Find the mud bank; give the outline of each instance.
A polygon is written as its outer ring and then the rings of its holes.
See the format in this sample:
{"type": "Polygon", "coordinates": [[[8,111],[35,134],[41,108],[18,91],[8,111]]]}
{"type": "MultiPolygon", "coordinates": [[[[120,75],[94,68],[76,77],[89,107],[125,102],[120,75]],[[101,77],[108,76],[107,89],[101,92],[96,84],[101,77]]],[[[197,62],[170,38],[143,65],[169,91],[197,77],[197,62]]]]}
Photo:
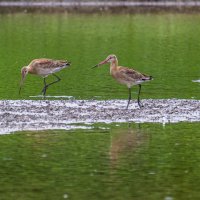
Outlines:
{"type": "Polygon", "coordinates": [[[187,12],[191,13],[192,12],[198,12],[200,9],[200,1],[174,1],[176,2],[170,1],[90,1],[92,0],[86,1],[68,1],[0,1],[0,11],[3,12],[67,12],[78,13],[76,12],[85,13],[107,12],[116,13],[124,13],[157,12],[164,11],[187,12]]]}
{"type": "Polygon", "coordinates": [[[102,122],[106,123],[119,122],[134,122],[138,123],[151,122],[161,123],[190,122],[195,122],[200,121],[200,100],[187,100],[171,99],[155,100],[150,99],[146,100],[142,100],[143,106],[140,110],[136,102],[137,101],[132,101],[128,110],[126,108],[127,100],[109,100],[105,101],[89,100],[4,100],[0,101],[0,134],[10,133],[14,131],[31,130],[58,129],[90,128],[92,128],[92,123],[102,122]],[[87,125],[77,125],[81,123],[87,125]]]}

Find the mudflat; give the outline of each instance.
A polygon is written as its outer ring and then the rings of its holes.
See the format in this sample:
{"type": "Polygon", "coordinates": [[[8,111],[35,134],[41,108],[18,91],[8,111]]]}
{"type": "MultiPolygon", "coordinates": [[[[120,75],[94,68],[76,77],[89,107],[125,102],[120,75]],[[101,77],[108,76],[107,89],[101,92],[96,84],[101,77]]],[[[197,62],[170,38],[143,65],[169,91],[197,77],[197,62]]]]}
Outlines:
{"type": "Polygon", "coordinates": [[[143,99],[142,102],[143,106],[140,110],[135,100],[131,101],[129,109],[126,110],[127,100],[0,100],[0,133],[9,133],[14,131],[31,130],[58,129],[89,128],[84,126],[75,126],[78,124],[91,124],[101,122],[107,123],[118,122],[130,122],[143,123],[148,122],[165,124],[165,123],[188,122],[196,122],[200,121],[200,100],[180,99],[143,99]]]}

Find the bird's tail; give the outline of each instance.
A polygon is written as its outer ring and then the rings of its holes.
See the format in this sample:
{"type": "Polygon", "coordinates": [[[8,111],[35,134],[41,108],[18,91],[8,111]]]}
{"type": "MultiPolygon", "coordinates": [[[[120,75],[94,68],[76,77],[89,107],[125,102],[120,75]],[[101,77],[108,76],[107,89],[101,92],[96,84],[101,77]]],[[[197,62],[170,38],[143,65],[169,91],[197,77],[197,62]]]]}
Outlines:
{"type": "Polygon", "coordinates": [[[144,81],[149,81],[154,79],[152,78],[154,77],[145,75],[142,79],[144,81]]]}
{"type": "Polygon", "coordinates": [[[153,77],[151,76],[149,76],[149,80],[153,80],[153,77]]]}

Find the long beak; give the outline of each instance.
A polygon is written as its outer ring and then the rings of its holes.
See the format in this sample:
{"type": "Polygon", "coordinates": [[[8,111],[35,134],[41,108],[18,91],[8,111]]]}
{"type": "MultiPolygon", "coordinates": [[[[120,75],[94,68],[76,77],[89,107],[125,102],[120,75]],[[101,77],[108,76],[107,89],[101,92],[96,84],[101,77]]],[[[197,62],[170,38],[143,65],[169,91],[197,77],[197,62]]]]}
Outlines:
{"type": "Polygon", "coordinates": [[[92,69],[100,66],[107,63],[109,61],[105,60],[96,65],[92,67],[92,69]]]}
{"type": "Polygon", "coordinates": [[[99,66],[99,64],[96,65],[92,67],[91,68],[91,69],[95,68],[99,66]]]}
{"type": "Polygon", "coordinates": [[[21,89],[23,85],[26,75],[27,74],[23,74],[22,72],[22,77],[20,83],[19,94],[20,96],[21,90],[21,89]]]}

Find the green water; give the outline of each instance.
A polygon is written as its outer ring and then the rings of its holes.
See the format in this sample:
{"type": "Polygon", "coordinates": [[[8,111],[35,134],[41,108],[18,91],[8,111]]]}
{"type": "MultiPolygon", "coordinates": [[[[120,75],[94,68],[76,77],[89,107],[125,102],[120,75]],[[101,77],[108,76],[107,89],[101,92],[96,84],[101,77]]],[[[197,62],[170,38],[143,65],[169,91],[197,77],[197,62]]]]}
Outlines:
{"type": "MultiPolygon", "coordinates": [[[[42,78],[30,75],[26,80],[21,96],[18,95],[18,87],[20,79],[20,71],[21,67],[27,65],[32,59],[43,57],[61,59],[67,59],[71,61],[72,65],[70,69],[66,69],[56,74],[61,77],[62,81],[49,88],[46,95],[57,96],[72,96],[78,99],[90,99],[95,97],[101,99],[127,99],[127,87],[120,85],[109,75],[109,67],[105,66],[101,68],[92,70],[91,67],[107,57],[109,54],[113,53],[117,55],[119,60],[119,65],[132,67],[144,73],[152,75],[155,80],[143,85],[141,98],[200,98],[200,89],[198,83],[193,83],[192,80],[197,80],[200,76],[200,58],[199,54],[200,50],[200,28],[199,23],[200,19],[200,15],[169,14],[153,15],[81,15],[56,14],[52,15],[44,14],[16,14],[8,15],[0,15],[0,72],[1,76],[0,83],[0,99],[30,99],[30,96],[39,95],[43,86],[43,82],[42,78]]],[[[49,81],[54,80],[50,76],[49,81]]],[[[132,90],[136,92],[137,88],[132,90]]]]}
{"type": "MultiPolygon", "coordinates": [[[[90,68],[112,53],[117,54],[120,65],[132,67],[142,72],[152,75],[154,80],[145,84],[142,90],[141,98],[177,98],[200,99],[200,84],[191,81],[200,79],[200,25],[200,15],[169,14],[151,15],[101,15],[35,14],[6,14],[0,16],[0,99],[30,99],[41,92],[43,81],[41,77],[28,75],[20,97],[18,93],[21,67],[27,65],[32,59],[43,57],[61,59],[67,59],[72,62],[72,66],[57,73],[62,80],[48,89],[47,95],[54,96],[72,96],[77,99],[127,99],[127,88],[115,82],[109,74],[109,66],[93,70],[90,68]]],[[[60,131],[56,130],[25,132],[20,132],[8,135],[0,135],[0,200],[16,199],[18,200],[41,199],[55,200],[60,199],[85,200],[90,199],[125,200],[198,200],[200,196],[199,188],[200,182],[200,123],[188,123],[168,124],[164,127],[160,124],[131,124],[95,124],[93,129],[85,130],[60,131]]],[[[54,77],[48,77],[48,81],[52,81],[54,77]]]]}
{"type": "Polygon", "coordinates": [[[101,124],[96,124],[94,129],[89,130],[65,131],[56,131],[24,132],[1,136],[0,145],[0,195],[3,200],[14,199],[18,200],[41,199],[66,199],[78,200],[91,199],[98,200],[102,199],[111,200],[133,200],[173,200],[198,200],[200,197],[199,184],[200,186],[200,138],[199,134],[200,124],[198,123],[189,124],[185,123],[167,125],[164,127],[160,124],[113,124],[109,125],[101,124]]]}

